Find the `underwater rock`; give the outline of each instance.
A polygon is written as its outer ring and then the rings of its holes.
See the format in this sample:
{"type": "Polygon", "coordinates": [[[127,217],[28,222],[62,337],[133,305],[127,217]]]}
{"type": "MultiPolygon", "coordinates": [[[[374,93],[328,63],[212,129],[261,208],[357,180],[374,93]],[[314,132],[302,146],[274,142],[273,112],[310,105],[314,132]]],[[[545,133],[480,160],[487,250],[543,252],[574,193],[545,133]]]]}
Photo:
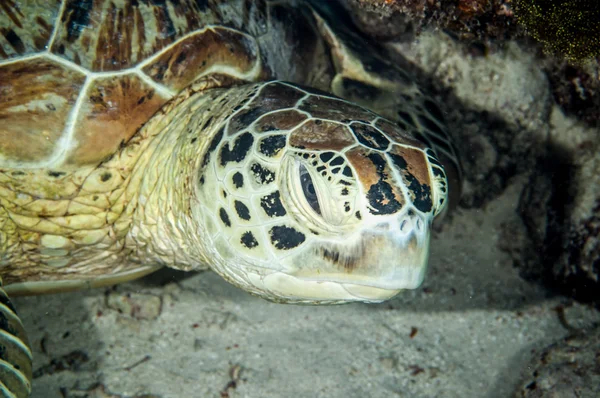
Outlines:
{"type": "Polygon", "coordinates": [[[517,260],[525,276],[542,280],[567,295],[579,300],[600,303],[600,141],[597,130],[584,127],[582,123],[565,118],[561,111],[554,110],[551,121],[552,129],[548,154],[540,159],[520,200],[519,209],[533,247],[526,260],[517,260]]]}
{"type": "Polygon", "coordinates": [[[386,35],[397,30],[399,26],[387,27],[401,20],[403,26],[410,26],[414,31],[419,32],[429,27],[446,31],[461,39],[469,41],[475,40],[490,43],[496,39],[504,39],[522,34],[514,20],[514,16],[509,1],[503,0],[467,0],[445,1],[409,0],[344,0],[361,26],[368,33],[373,33],[377,36],[386,35]]]}
{"type": "Polygon", "coordinates": [[[355,22],[363,32],[372,37],[380,39],[384,39],[413,38],[415,31],[419,30],[425,16],[426,3],[422,0],[408,0],[395,2],[391,2],[372,0],[343,0],[342,2],[350,12],[355,22]]]}
{"type": "Polygon", "coordinates": [[[600,57],[595,60],[591,60],[585,63],[578,64],[548,56],[543,62],[543,69],[546,73],[550,82],[554,99],[562,108],[565,112],[578,118],[592,126],[598,127],[600,123],[600,57]]]}
{"type": "MultiPolygon", "coordinates": [[[[483,0],[431,1],[421,0],[343,0],[361,29],[367,34],[378,39],[406,41],[423,40],[422,33],[432,30],[443,31],[466,44],[472,54],[486,57],[503,49],[507,43],[517,40],[527,52],[537,57],[543,71],[547,74],[554,98],[565,111],[578,117],[592,125],[600,123],[600,41],[598,33],[600,29],[600,2],[582,2],[578,5],[571,1],[565,10],[546,14],[540,13],[535,2],[528,1],[483,0]],[[556,24],[550,26],[543,18],[555,20],[562,18],[567,26],[561,31],[556,24]],[[580,15],[589,19],[579,24],[571,21],[577,20],[577,7],[581,7],[580,15]],[[561,40],[553,39],[558,34],[561,40]]],[[[544,7],[553,7],[553,1],[544,1],[544,7]]]]}
{"type": "Polygon", "coordinates": [[[543,44],[545,51],[569,60],[579,61],[596,57],[600,54],[600,4],[596,1],[562,0],[514,0],[514,13],[518,22],[525,27],[527,33],[543,44]]]}
{"type": "Polygon", "coordinates": [[[546,397],[600,397],[600,326],[586,333],[577,333],[551,345],[535,355],[530,364],[523,370],[526,375],[516,391],[515,397],[529,398],[546,397]]]}

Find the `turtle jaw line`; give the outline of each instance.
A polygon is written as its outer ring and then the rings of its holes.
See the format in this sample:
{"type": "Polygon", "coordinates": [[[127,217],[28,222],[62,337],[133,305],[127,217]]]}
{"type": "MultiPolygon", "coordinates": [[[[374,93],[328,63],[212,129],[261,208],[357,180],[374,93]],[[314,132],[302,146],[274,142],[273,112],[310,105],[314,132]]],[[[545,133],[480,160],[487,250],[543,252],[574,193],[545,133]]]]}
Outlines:
{"type": "Polygon", "coordinates": [[[262,292],[257,294],[268,300],[280,303],[297,304],[341,304],[354,302],[379,303],[387,300],[398,294],[403,289],[387,289],[364,284],[342,283],[324,280],[312,280],[301,278],[281,272],[275,272],[264,277],[254,274],[248,274],[248,279],[262,292]]]}

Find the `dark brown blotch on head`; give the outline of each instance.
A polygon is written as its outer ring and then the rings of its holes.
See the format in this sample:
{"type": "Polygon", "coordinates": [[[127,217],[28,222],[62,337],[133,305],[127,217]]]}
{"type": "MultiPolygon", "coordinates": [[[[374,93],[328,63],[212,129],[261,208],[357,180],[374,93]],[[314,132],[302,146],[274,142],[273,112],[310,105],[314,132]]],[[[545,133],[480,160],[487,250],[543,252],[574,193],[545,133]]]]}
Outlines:
{"type": "Polygon", "coordinates": [[[272,243],[277,249],[282,250],[289,250],[299,246],[304,242],[306,238],[304,234],[292,227],[290,227],[283,225],[272,227],[269,231],[270,239],[272,243]]]}
{"type": "Polygon", "coordinates": [[[202,165],[205,166],[207,165],[213,152],[217,149],[223,138],[224,134],[224,128],[222,127],[215,135],[211,140],[211,141],[203,157],[202,165]]]}
{"type": "Polygon", "coordinates": [[[243,108],[231,118],[227,128],[228,135],[233,135],[247,128],[262,115],[269,111],[269,110],[259,106],[249,106],[243,108]]]}
{"type": "Polygon", "coordinates": [[[287,140],[285,135],[272,135],[264,138],[260,140],[259,147],[259,152],[264,155],[268,157],[276,157],[280,154],[282,149],[286,146],[287,140]]]}
{"type": "Polygon", "coordinates": [[[243,187],[244,183],[244,179],[243,175],[239,172],[235,172],[233,176],[232,177],[232,181],[235,187],[235,188],[239,188],[243,187]]]}
{"type": "Polygon", "coordinates": [[[330,151],[328,151],[320,154],[319,157],[321,161],[326,163],[330,161],[335,155],[335,153],[330,151]]]}
{"type": "Polygon", "coordinates": [[[425,153],[417,149],[404,147],[400,145],[393,145],[392,149],[389,151],[390,156],[395,156],[402,159],[401,165],[395,162],[400,172],[407,172],[413,175],[417,179],[420,184],[429,185],[431,184],[427,162],[426,155],[425,153]],[[403,168],[402,165],[406,165],[403,168]]]}
{"type": "Polygon", "coordinates": [[[374,214],[393,214],[400,210],[404,201],[401,191],[395,187],[395,182],[390,169],[383,154],[379,153],[368,153],[367,158],[374,164],[379,180],[370,186],[366,196],[370,206],[370,212],[374,214]]]}
{"type": "Polygon", "coordinates": [[[292,146],[297,148],[304,149],[334,150],[339,151],[349,146],[356,144],[355,138],[346,126],[335,122],[322,122],[318,125],[315,120],[310,120],[292,132],[289,141],[292,146]]]}
{"type": "Polygon", "coordinates": [[[253,134],[246,132],[235,139],[231,148],[226,144],[222,146],[219,155],[220,160],[220,164],[223,166],[230,162],[234,162],[238,163],[243,161],[252,147],[254,141],[253,134]]]}
{"type": "Polygon", "coordinates": [[[345,163],[345,161],[343,157],[339,155],[338,155],[330,161],[330,166],[340,166],[345,163]]]}
{"type": "Polygon", "coordinates": [[[220,208],[219,212],[219,216],[224,225],[228,227],[231,227],[231,222],[229,216],[227,212],[224,208],[220,208]]]}
{"type": "Polygon", "coordinates": [[[367,197],[372,208],[371,212],[375,214],[389,214],[398,211],[404,204],[404,197],[401,189],[396,185],[399,183],[394,180],[392,171],[383,153],[377,152],[363,147],[359,147],[351,150],[346,153],[347,158],[357,174],[357,179],[367,193],[367,197]]]}
{"type": "Polygon", "coordinates": [[[237,200],[234,201],[234,206],[239,218],[243,220],[248,221],[251,219],[250,211],[248,207],[242,202],[237,200]]]}
{"type": "Polygon", "coordinates": [[[241,244],[247,248],[250,249],[257,247],[259,244],[254,235],[251,231],[247,231],[242,234],[240,241],[241,244]]]}
{"type": "Polygon", "coordinates": [[[347,159],[356,171],[359,182],[367,192],[371,185],[375,184],[380,178],[377,173],[377,168],[368,158],[368,150],[361,148],[354,148],[346,153],[347,159]]]}
{"type": "MultiPolygon", "coordinates": [[[[267,113],[278,110],[293,107],[296,103],[304,94],[299,90],[284,84],[278,83],[267,83],[259,89],[257,96],[250,102],[237,111],[237,112],[230,120],[228,128],[228,134],[232,135],[248,127],[259,118],[267,113]]],[[[268,128],[273,123],[279,123],[281,127],[288,126],[292,127],[301,122],[304,118],[297,112],[292,111],[289,115],[284,115],[263,121],[259,128],[268,128]],[[284,121],[287,116],[292,116],[290,120],[284,121]]]]}
{"type": "Polygon", "coordinates": [[[395,145],[389,156],[401,176],[410,196],[414,206],[419,210],[423,212],[427,212],[431,211],[433,206],[431,188],[432,183],[429,174],[429,170],[424,153],[418,150],[410,148],[405,148],[395,145]]]}
{"type": "Polygon", "coordinates": [[[259,104],[264,107],[273,110],[287,108],[292,108],[296,106],[298,101],[306,95],[303,91],[291,85],[285,84],[278,82],[272,82],[266,84],[260,88],[257,96],[253,99],[252,104],[259,104]]]}
{"type": "Polygon", "coordinates": [[[389,146],[390,142],[380,131],[373,127],[373,126],[357,122],[350,123],[350,127],[356,137],[361,144],[367,146],[368,148],[385,151],[389,146]]]}
{"type": "Polygon", "coordinates": [[[394,189],[390,183],[384,180],[381,180],[372,185],[367,193],[366,197],[370,207],[369,211],[374,214],[378,215],[387,214],[393,214],[399,211],[402,207],[402,201],[398,200],[394,193],[394,189]]]}
{"type": "Polygon", "coordinates": [[[272,183],[275,179],[276,176],[274,171],[263,165],[255,161],[250,167],[250,172],[253,177],[255,182],[260,185],[266,185],[272,183]]]}
{"type": "Polygon", "coordinates": [[[272,218],[286,216],[287,212],[281,200],[280,193],[279,191],[275,191],[261,198],[260,203],[267,216],[272,218]]]}

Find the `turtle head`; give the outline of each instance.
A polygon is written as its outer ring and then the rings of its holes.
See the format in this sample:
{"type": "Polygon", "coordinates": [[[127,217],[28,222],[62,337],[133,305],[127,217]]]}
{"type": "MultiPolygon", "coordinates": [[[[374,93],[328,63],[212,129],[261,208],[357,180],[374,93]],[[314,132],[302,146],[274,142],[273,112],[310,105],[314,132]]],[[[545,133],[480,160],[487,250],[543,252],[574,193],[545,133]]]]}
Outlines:
{"type": "Polygon", "coordinates": [[[216,136],[208,150],[199,181],[200,216],[208,229],[214,269],[226,279],[252,293],[274,301],[303,303],[378,302],[391,298],[402,290],[418,287],[422,282],[428,261],[430,230],[433,219],[445,209],[447,184],[443,168],[429,149],[391,122],[363,108],[327,94],[281,82],[271,82],[257,87],[216,136]]]}

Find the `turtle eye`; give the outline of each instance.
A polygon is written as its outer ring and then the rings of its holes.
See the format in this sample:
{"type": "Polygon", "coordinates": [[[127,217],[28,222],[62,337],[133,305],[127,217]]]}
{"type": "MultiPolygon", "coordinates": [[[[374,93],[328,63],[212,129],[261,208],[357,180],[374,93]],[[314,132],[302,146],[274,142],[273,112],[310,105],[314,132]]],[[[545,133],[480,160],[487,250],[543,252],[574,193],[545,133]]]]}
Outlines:
{"type": "Polygon", "coordinates": [[[317,214],[321,215],[321,210],[319,204],[318,197],[315,185],[309,172],[303,164],[299,164],[299,174],[302,190],[306,200],[311,207],[317,214]]]}

